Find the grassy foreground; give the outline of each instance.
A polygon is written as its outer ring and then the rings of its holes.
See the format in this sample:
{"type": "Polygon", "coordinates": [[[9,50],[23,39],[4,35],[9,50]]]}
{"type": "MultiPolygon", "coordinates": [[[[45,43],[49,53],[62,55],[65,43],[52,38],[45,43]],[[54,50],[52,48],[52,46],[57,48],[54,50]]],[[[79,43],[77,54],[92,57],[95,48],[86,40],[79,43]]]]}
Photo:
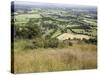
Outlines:
{"type": "Polygon", "coordinates": [[[27,50],[23,51],[25,50],[15,50],[14,53],[14,73],[20,73],[35,72],[39,72],[54,71],[72,70],[87,69],[93,69],[97,67],[97,52],[96,45],[86,44],[82,45],[74,45],[67,48],[55,48],[41,49],[27,50]]]}

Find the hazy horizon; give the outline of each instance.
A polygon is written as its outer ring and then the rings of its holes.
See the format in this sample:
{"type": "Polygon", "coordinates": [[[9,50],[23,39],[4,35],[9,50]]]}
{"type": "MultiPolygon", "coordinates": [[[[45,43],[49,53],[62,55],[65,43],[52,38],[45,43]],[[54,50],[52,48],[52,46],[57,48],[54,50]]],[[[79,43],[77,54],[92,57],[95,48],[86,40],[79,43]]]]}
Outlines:
{"type": "Polygon", "coordinates": [[[76,4],[63,3],[56,3],[44,2],[39,2],[27,1],[11,1],[15,3],[15,5],[49,5],[62,6],[69,6],[73,7],[71,6],[76,6],[89,7],[98,7],[95,5],[88,5],[76,4]]]}

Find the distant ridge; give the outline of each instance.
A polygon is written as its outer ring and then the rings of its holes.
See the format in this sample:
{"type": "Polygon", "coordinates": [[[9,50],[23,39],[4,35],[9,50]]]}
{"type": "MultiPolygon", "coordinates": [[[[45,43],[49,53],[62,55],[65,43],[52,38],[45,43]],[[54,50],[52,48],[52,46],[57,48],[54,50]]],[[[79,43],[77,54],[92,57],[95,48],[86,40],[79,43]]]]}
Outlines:
{"type": "Polygon", "coordinates": [[[96,6],[80,5],[71,4],[67,4],[57,3],[53,3],[39,2],[35,2],[21,1],[12,1],[12,3],[10,3],[15,5],[15,8],[24,8],[25,7],[29,9],[30,8],[69,8],[69,9],[74,8],[78,8],[78,9],[80,8],[83,9],[81,8],[86,9],[93,9],[93,10],[97,8],[96,6]]]}

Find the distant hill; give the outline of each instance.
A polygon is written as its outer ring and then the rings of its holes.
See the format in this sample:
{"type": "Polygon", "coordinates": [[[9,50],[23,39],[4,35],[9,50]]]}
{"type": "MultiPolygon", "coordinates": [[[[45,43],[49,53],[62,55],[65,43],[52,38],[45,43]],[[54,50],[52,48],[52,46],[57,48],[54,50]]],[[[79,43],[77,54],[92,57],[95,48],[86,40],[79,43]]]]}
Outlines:
{"type": "Polygon", "coordinates": [[[38,2],[34,2],[20,1],[15,1],[11,2],[11,4],[12,8],[14,5],[15,11],[18,10],[31,10],[33,8],[46,8],[44,9],[49,8],[59,8],[72,9],[82,9],[94,11],[98,8],[95,6],[89,6],[81,5],[67,4],[54,3],[50,3],[38,2]]]}

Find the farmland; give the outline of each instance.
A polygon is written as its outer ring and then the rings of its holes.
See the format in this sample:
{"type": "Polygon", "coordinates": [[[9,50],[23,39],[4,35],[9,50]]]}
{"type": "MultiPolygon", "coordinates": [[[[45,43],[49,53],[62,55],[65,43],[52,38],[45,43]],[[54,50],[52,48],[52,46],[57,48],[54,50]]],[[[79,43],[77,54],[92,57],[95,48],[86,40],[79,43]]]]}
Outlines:
{"type": "MultiPolygon", "coordinates": [[[[35,72],[44,72],[57,71],[72,70],[89,69],[93,69],[97,68],[97,8],[94,6],[68,5],[57,4],[47,3],[40,3],[38,6],[38,3],[29,4],[31,3],[26,4],[22,4],[15,2],[14,6],[16,7],[10,11],[12,11],[11,16],[11,22],[12,42],[12,52],[13,54],[12,59],[13,57],[12,66],[11,64],[14,73],[18,73],[35,72]]],[[[13,4],[12,2],[12,6],[13,8],[13,4]]]]}

